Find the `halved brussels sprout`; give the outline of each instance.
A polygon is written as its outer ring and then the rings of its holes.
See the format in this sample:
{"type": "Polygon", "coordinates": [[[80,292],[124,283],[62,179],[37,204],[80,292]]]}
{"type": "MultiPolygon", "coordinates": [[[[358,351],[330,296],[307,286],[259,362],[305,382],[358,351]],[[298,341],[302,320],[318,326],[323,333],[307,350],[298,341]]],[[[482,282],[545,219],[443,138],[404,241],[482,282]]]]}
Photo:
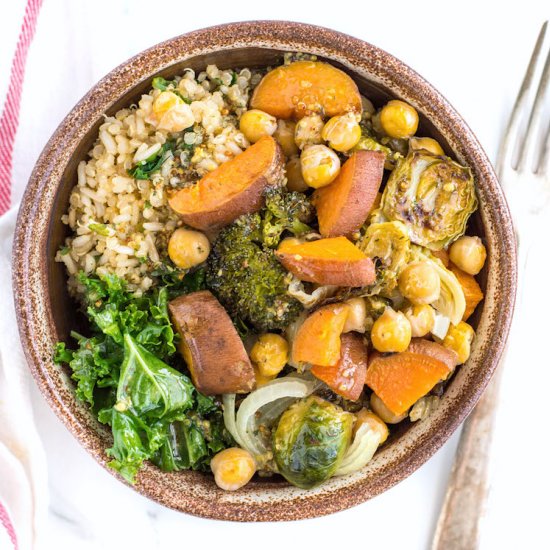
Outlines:
{"type": "Polygon", "coordinates": [[[311,396],[294,404],[283,413],[273,437],[273,453],[279,472],[291,483],[298,487],[306,489],[318,486],[334,474],[341,462],[350,444],[354,418],[352,414],[331,403],[316,396],[311,396]]]}
{"type": "Polygon", "coordinates": [[[383,194],[381,205],[382,212],[390,220],[402,221],[407,227],[411,241],[434,250],[440,250],[464,233],[468,217],[478,208],[473,176],[470,169],[462,166],[446,157],[434,155],[425,150],[418,150],[409,152],[406,158],[400,160],[390,176],[383,194]]]}
{"type": "Polygon", "coordinates": [[[391,222],[373,223],[368,226],[365,234],[359,242],[358,246],[366,255],[374,260],[379,260],[376,262],[377,282],[386,293],[394,289],[397,285],[397,277],[402,267],[407,263],[410,251],[410,241],[407,228],[404,224],[398,221],[391,222]]]}

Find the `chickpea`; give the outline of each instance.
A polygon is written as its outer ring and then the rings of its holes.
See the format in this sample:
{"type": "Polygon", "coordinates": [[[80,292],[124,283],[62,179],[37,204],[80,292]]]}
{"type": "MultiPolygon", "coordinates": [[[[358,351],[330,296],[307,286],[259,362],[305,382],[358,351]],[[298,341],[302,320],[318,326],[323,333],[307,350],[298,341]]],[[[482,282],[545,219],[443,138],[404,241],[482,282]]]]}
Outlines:
{"type": "Polygon", "coordinates": [[[379,416],[381,420],[388,424],[396,424],[400,422],[406,418],[408,414],[408,411],[406,411],[400,415],[394,414],[383,402],[377,394],[372,393],[370,400],[370,406],[374,412],[379,416]]]}
{"type": "Polygon", "coordinates": [[[353,331],[363,333],[367,330],[365,326],[367,313],[366,303],[363,298],[352,298],[344,302],[351,307],[349,307],[349,312],[344,327],[343,332],[345,333],[353,331]]]}
{"type": "Polygon", "coordinates": [[[409,140],[409,145],[412,150],[418,150],[422,149],[427,151],[435,155],[444,155],[444,151],[440,145],[435,139],[427,137],[416,137],[409,140]]]}
{"type": "Polygon", "coordinates": [[[250,453],[243,449],[234,447],[226,449],[216,454],[212,459],[210,465],[212,471],[214,475],[216,484],[222,489],[228,491],[234,491],[239,489],[248,483],[253,476],[256,470],[256,465],[254,460],[250,453]]]}
{"type": "Polygon", "coordinates": [[[361,129],[358,123],[358,119],[356,115],[352,113],[333,117],[325,124],[322,130],[322,138],[329,143],[330,147],[338,151],[343,152],[350,150],[357,144],[361,137],[361,129]]]}
{"type": "Polygon", "coordinates": [[[444,346],[456,352],[458,356],[459,364],[465,363],[469,358],[471,351],[471,345],[475,336],[475,333],[473,329],[468,323],[462,321],[456,326],[451,325],[443,341],[444,346]]]}
{"type": "Polygon", "coordinates": [[[250,353],[250,358],[257,367],[261,375],[268,377],[273,377],[280,373],[288,361],[289,349],[288,343],[281,335],[272,333],[266,333],[259,336],[250,353]]]}
{"type": "Polygon", "coordinates": [[[273,135],[273,136],[281,146],[286,157],[289,158],[299,154],[299,149],[294,139],[295,133],[296,123],[292,121],[282,120],[278,120],[277,127],[273,135]]]}
{"type": "Polygon", "coordinates": [[[384,443],[387,439],[389,435],[389,430],[385,422],[377,415],[371,411],[365,408],[356,413],[356,421],[353,427],[353,435],[354,437],[360,427],[364,424],[368,424],[370,428],[380,435],[380,444],[384,443]]]}
{"type": "Polygon", "coordinates": [[[435,310],[430,305],[424,304],[416,305],[410,307],[404,312],[411,325],[411,329],[412,337],[422,337],[431,332],[434,327],[435,321],[435,310]]]}
{"type": "Polygon", "coordinates": [[[260,388],[261,387],[272,381],[277,376],[264,376],[260,371],[257,366],[253,366],[256,384],[256,388],[260,388]]]}
{"type": "Polygon", "coordinates": [[[428,262],[415,262],[406,266],[400,274],[398,282],[401,293],[415,305],[424,304],[429,304],[437,300],[440,294],[440,277],[434,268],[428,262]]]}
{"type": "Polygon", "coordinates": [[[362,111],[369,116],[371,116],[375,114],[375,108],[373,104],[369,99],[364,96],[361,95],[362,111]]]}
{"type": "Polygon", "coordinates": [[[165,112],[177,105],[184,103],[182,99],[177,95],[170,91],[162,91],[156,98],[153,103],[152,108],[154,114],[158,117],[162,116],[165,112]]]}
{"type": "Polygon", "coordinates": [[[297,191],[302,192],[306,191],[309,187],[305,181],[302,174],[302,170],[301,161],[300,157],[293,157],[288,161],[286,165],[287,189],[290,191],[297,191]]]}
{"type": "Polygon", "coordinates": [[[323,187],[331,183],[337,176],[340,170],[340,160],[334,151],[324,145],[310,145],[301,153],[301,162],[302,174],[305,181],[310,187],[317,188],[323,187]]]}
{"type": "Polygon", "coordinates": [[[391,307],[387,307],[382,315],[374,322],[371,332],[371,340],[375,349],[381,352],[401,352],[406,350],[409,345],[411,338],[411,327],[410,323],[403,313],[399,311],[394,311],[391,307]]]}
{"type": "Polygon", "coordinates": [[[405,102],[398,100],[391,100],[383,107],[380,113],[380,123],[383,130],[389,137],[396,138],[400,138],[404,139],[414,135],[418,127],[419,119],[417,111],[410,105],[405,102]]]}
{"type": "Polygon", "coordinates": [[[306,116],[299,120],[295,128],[295,135],[294,137],[296,145],[303,150],[306,146],[320,144],[323,140],[321,135],[324,124],[322,117],[318,114],[314,115],[306,116]]]}
{"type": "Polygon", "coordinates": [[[168,245],[168,254],[173,263],[178,267],[182,269],[187,269],[205,262],[210,252],[210,244],[206,236],[202,232],[180,228],[175,231],[170,238],[168,245]]]}
{"type": "Polygon", "coordinates": [[[271,115],[263,111],[256,109],[245,111],[242,115],[239,122],[239,129],[251,143],[255,143],[262,137],[269,135],[273,135],[277,129],[277,119],[271,115]]]}
{"type": "Polygon", "coordinates": [[[487,255],[486,249],[478,236],[463,236],[451,245],[449,252],[450,260],[463,271],[471,275],[477,275],[481,270],[485,263],[487,255]]]}

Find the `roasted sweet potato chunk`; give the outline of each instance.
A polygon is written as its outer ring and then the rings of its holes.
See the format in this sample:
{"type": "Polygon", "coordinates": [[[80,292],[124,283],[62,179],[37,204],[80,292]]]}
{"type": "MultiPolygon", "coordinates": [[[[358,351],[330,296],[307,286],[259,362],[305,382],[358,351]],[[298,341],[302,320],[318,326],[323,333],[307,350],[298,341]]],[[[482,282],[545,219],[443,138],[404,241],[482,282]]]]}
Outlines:
{"type": "Polygon", "coordinates": [[[348,236],[359,229],[365,221],[376,199],[382,181],[385,158],[382,153],[373,151],[357,151],[344,164],[338,176],[331,184],[316,191],[313,196],[313,201],[316,207],[319,221],[319,231],[323,237],[332,237],[341,235],[348,236]]]}
{"type": "Polygon", "coordinates": [[[229,316],[214,296],[208,291],[200,291],[178,297],[168,304],[172,320],[181,338],[180,350],[187,364],[195,387],[205,395],[232,393],[246,393],[251,391],[255,384],[254,371],[242,342],[229,316]]]}
{"type": "Polygon", "coordinates": [[[341,336],[350,308],[346,303],[337,303],[327,305],[320,308],[307,317],[297,331],[293,341],[292,350],[292,362],[307,363],[320,366],[333,366],[340,360],[341,348],[341,336]]]}
{"type": "Polygon", "coordinates": [[[404,352],[385,355],[375,352],[369,358],[366,379],[366,383],[382,401],[393,414],[400,415],[404,413],[419,399],[425,395],[441,380],[446,378],[452,371],[457,361],[457,357],[455,353],[434,342],[421,339],[413,339],[408,349],[404,352]]]}
{"type": "Polygon", "coordinates": [[[367,348],[361,336],[356,333],[349,333],[341,335],[341,348],[339,361],[334,366],[324,366],[314,365],[311,369],[311,373],[319,379],[326,383],[334,392],[349,400],[354,401],[358,400],[363,390],[365,382],[367,365],[367,348]]]}
{"type": "Polygon", "coordinates": [[[473,276],[463,271],[453,264],[451,262],[449,269],[453,272],[460,284],[464,293],[466,304],[465,312],[461,320],[466,321],[474,312],[479,303],[483,300],[484,295],[479,284],[473,276]]]}
{"type": "Polygon", "coordinates": [[[285,268],[301,280],[326,285],[358,287],[370,284],[375,281],[375,270],[373,261],[344,236],[301,243],[296,243],[291,240],[283,241],[276,252],[278,258],[285,268]]]}
{"type": "Polygon", "coordinates": [[[308,61],[297,61],[286,65],[280,66],[266,74],[255,89],[251,101],[251,107],[264,111],[278,118],[287,119],[299,119],[308,114],[319,113],[327,117],[343,114],[350,111],[361,113],[361,98],[356,84],[346,73],[324,62],[308,61]]]}
{"type": "Polygon", "coordinates": [[[284,156],[278,143],[270,136],[265,136],[243,152],[208,174],[193,186],[179,190],[169,200],[170,207],[181,215],[184,222],[192,227],[203,230],[216,229],[229,224],[241,215],[254,212],[260,209],[264,203],[263,193],[266,187],[278,184],[282,179],[284,167],[284,156]]]}

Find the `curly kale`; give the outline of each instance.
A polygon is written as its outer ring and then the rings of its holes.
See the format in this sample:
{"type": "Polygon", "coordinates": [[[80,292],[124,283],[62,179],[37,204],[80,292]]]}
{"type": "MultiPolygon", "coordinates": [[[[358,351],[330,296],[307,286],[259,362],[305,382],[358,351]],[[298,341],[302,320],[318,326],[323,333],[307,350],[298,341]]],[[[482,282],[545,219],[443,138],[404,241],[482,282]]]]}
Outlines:
{"type": "Polygon", "coordinates": [[[304,193],[294,192],[285,192],[277,187],[269,187],[265,194],[266,198],[266,203],[265,208],[262,212],[262,238],[265,245],[271,248],[275,248],[278,244],[284,231],[289,231],[297,236],[313,231],[307,224],[314,219],[315,213],[314,208],[304,193]]]}
{"type": "Polygon", "coordinates": [[[259,331],[282,329],[294,321],[302,309],[299,302],[287,294],[288,286],[288,274],[275,257],[274,251],[263,245],[262,218],[259,213],[242,216],[231,225],[223,229],[213,244],[207,264],[206,280],[207,286],[213,291],[235,321],[248,323],[259,331]]]}

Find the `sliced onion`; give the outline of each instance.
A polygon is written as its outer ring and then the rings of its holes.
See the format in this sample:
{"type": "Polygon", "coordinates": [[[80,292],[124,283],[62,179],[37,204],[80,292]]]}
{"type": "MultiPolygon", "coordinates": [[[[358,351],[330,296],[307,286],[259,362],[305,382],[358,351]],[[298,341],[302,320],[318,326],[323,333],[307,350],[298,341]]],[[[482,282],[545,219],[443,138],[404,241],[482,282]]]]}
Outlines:
{"type": "Polygon", "coordinates": [[[369,425],[365,423],[358,429],[353,442],[348,449],[339,467],[334,475],[339,476],[346,475],[356,471],[364,467],[373,457],[380,443],[380,434],[373,430],[369,425]]]}
{"type": "Polygon", "coordinates": [[[226,428],[239,446],[243,447],[242,441],[241,441],[237,430],[235,416],[235,406],[236,394],[225,394],[222,396],[223,402],[223,413],[224,423],[226,428]]]}
{"type": "Polygon", "coordinates": [[[449,318],[436,311],[435,316],[434,326],[431,331],[434,336],[440,340],[444,339],[449,329],[451,322],[449,318]]]}
{"type": "Polygon", "coordinates": [[[238,437],[237,442],[255,457],[260,457],[269,451],[266,445],[256,433],[257,429],[256,413],[265,405],[284,398],[304,398],[314,392],[318,385],[315,380],[293,375],[274,380],[252,392],[246,397],[240,405],[236,418],[236,432],[238,437]]]}
{"type": "Polygon", "coordinates": [[[303,283],[294,276],[288,287],[288,294],[300,302],[306,309],[310,309],[324,300],[334,295],[338,289],[338,287],[333,285],[326,285],[320,286],[310,293],[307,293],[304,288],[303,283]]]}
{"type": "Polygon", "coordinates": [[[265,405],[259,409],[255,419],[257,425],[271,426],[281,415],[288,407],[296,401],[296,397],[285,397],[272,402],[265,405]]]}

